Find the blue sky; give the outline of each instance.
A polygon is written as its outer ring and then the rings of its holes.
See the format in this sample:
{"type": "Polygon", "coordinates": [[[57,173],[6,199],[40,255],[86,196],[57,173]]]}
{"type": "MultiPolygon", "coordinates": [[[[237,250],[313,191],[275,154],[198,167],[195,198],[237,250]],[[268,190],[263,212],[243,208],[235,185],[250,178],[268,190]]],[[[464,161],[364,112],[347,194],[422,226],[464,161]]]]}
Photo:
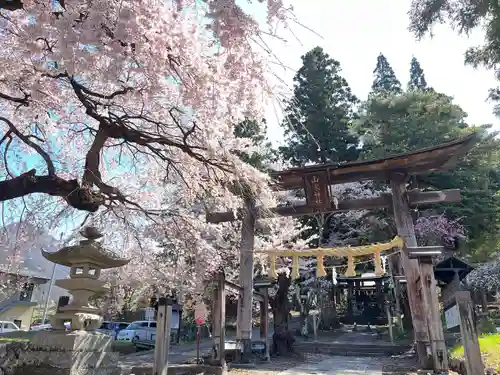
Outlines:
{"type": "MultiPolygon", "coordinates": [[[[388,59],[403,85],[408,81],[409,64],[412,56],[417,57],[423,67],[428,83],[438,91],[454,96],[456,101],[469,115],[469,123],[476,124],[492,123],[496,129],[500,130],[500,121],[492,113],[492,104],[486,102],[488,89],[496,85],[492,72],[465,66],[463,56],[466,48],[483,43],[483,34],[480,30],[467,37],[458,35],[448,26],[440,26],[434,29],[435,35],[432,39],[428,37],[418,43],[407,30],[409,20],[407,14],[410,4],[409,0],[346,1],[334,0],[284,0],[294,7],[294,12],[300,22],[315,31],[314,33],[296,24],[290,24],[296,39],[291,33],[284,31],[280,34],[286,38],[286,42],[267,38],[266,42],[280,59],[281,63],[288,68],[276,68],[275,72],[291,89],[293,76],[301,64],[300,56],[318,45],[341,63],[342,73],[357,96],[362,99],[366,98],[371,86],[377,55],[382,52],[388,59]]],[[[266,115],[270,139],[275,143],[279,143],[283,137],[279,125],[282,118],[281,109],[274,103],[267,107],[266,115]]],[[[246,0],[239,0],[241,4],[264,24],[266,15],[265,6],[255,1],[253,6],[246,5],[246,0]]]]}
{"type": "MultiPolygon", "coordinates": [[[[316,46],[320,46],[332,57],[340,62],[343,75],[347,80],[355,94],[361,99],[365,99],[370,89],[373,78],[372,74],[378,54],[382,52],[386,56],[401,82],[405,85],[409,77],[409,66],[412,56],[417,57],[425,73],[428,84],[440,92],[453,96],[455,100],[469,115],[468,122],[475,124],[492,123],[496,129],[500,130],[500,120],[492,114],[492,104],[486,102],[488,89],[496,85],[493,72],[464,65],[464,52],[469,47],[482,44],[484,34],[480,30],[467,37],[458,35],[447,25],[436,27],[433,38],[428,37],[418,43],[407,29],[409,22],[407,14],[410,4],[410,0],[380,0],[374,1],[346,0],[284,0],[294,7],[294,12],[300,22],[320,34],[322,38],[298,25],[292,25],[293,33],[297,36],[298,42],[290,33],[282,32],[288,42],[265,39],[283,64],[290,68],[285,71],[280,68],[275,70],[285,82],[291,86],[293,76],[301,64],[300,56],[316,46]]],[[[282,135],[279,123],[282,117],[281,110],[274,105],[269,105],[266,115],[271,141],[280,142],[282,135]]],[[[261,20],[265,19],[265,13],[262,6],[252,6],[251,12],[261,20]]]]}

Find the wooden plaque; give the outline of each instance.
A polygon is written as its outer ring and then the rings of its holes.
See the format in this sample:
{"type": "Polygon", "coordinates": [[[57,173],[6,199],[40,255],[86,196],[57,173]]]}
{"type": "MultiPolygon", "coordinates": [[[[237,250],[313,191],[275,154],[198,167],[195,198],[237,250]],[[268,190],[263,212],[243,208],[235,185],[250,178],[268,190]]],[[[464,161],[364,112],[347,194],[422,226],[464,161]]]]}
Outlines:
{"type": "Polygon", "coordinates": [[[316,208],[326,208],[331,206],[331,202],[330,200],[328,176],[326,171],[318,171],[311,173],[304,175],[304,187],[308,206],[316,208]]]}

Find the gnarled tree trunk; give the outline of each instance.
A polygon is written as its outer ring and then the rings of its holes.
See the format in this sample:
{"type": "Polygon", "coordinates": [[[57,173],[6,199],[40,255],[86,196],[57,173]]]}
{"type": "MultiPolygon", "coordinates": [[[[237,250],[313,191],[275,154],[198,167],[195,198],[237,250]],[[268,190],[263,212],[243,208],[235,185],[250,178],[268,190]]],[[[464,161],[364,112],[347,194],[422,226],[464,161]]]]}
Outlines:
{"type": "Polygon", "coordinates": [[[288,299],[288,292],[292,280],[283,273],[278,275],[278,290],[275,298],[271,300],[271,305],[273,313],[274,327],[273,340],[271,354],[273,355],[284,356],[294,352],[293,348],[294,338],[289,329],[290,309],[290,303],[288,299]]]}

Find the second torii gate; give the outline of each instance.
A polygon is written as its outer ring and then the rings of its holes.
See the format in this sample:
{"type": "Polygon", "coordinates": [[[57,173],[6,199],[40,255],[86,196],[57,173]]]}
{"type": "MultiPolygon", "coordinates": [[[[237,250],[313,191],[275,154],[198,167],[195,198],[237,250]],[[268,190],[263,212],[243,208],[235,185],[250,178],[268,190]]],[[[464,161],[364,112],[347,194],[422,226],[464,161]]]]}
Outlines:
{"type": "Polygon", "coordinates": [[[313,215],[322,213],[381,208],[393,209],[399,237],[403,238],[404,246],[401,257],[406,277],[417,351],[422,367],[447,370],[448,365],[442,325],[439,313],[435,281],[432,266],[427,262],[421,263],[416,259],[409,259],[407,248],[417,249],[417,244],[410,209],[436,203],[455,203],[461,200],[459,190],[432,191],[406,190],[406,184],[410,176],[452,168],[460,157],[466,154],[479,138],[479,134],[475,133],[445,144],[405,154],[372,161],[311,166],[272,173],[276,183],[275,188],[282,190],[305,190],[306,204],[293,206],[277,207],[271,210],[255,207],[253,201],[247,199],[245,208],[235,215],[233,212],[212,213],[207,215],[207,221],[217,223],[238,220],[243,222],[240,259],[240,282],[244,290],[240,305],[238,322],[242,341],[250,341],[251,325],[254,227],[256,219],[269,217],[270,215],[293,216],[313,215]],[[389,181],[392,193],[369,199],[338,200],[330,195],[330,185],[360,181],[389,181]]]}

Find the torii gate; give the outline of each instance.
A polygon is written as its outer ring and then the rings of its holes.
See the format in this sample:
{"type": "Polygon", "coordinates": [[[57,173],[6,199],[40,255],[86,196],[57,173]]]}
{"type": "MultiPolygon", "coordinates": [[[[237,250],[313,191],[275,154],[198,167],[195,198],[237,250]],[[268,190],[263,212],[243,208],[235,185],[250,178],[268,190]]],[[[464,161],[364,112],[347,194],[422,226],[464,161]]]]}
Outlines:
{"type": "MultiPolygon", "coordinates": [[[[399,237],[403,238],[404,246],[401,257],[406,278],[417,351],[422,367],[438,370],[448,370],[448,365],[443,330],[439,312],[437,293],[432,264],[408,257],[408,249],[417,250],[417,245],[410,208],[437,203],[455,203],[461,201],[459,189],[423,192],[418,190],[407,191],[406,184],[410,176],[453,168],[456,161],[470,150],[479,138],[479,133],[474,133],[451,142],[405,154],[372,161],[308,166],[303,168],[297,168],[271,173],[276,183],[275,188],[281,190],[291,190],[304,189],[306,194],[306,205],[278,207],[270,210],[256,207],[251,199],[246,199],[245,208],[235,215],[232,211],[207,214],[207,221],[214,223],[241,220],[243,224],[240,254],[240,283],[244,289],[238,316],[239,338],[244,342],[251,342],[251,321],[254,231],[256,219],[269,217],[270,215],[293,216],[313,215],[322,213],[381,208],[393,208],[399,237]],[[343,200],[339,201],[330,195],[329,185],[359,181],[389,181],[392,193],[369,199],[343,200]]],[[[243,347],[251,348],[250,344],[243,347]]]]}

